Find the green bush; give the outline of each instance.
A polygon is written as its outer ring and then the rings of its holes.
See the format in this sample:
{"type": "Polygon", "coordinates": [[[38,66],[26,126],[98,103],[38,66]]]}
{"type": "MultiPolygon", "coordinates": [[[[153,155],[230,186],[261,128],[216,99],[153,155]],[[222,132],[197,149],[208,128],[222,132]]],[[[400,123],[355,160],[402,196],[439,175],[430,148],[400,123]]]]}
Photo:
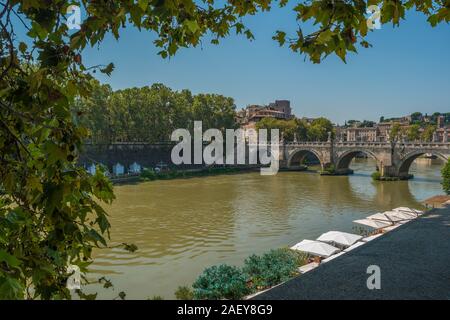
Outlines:
{"type": "Polygon", "coordinates": [[[448,195],[450,195],[450,160],[448,160],[448,161],[443,168],[441,172],[442,174],[442,181],[443,191],[448,195]]]}
{"type": "Polygon", "coordinates": [[[176,299],[181,300],[193,300],[194,296],[192,289],[186,286],[179,286],[177,290],[175,291],[175,295],[176,299]]]}
{"type": "Polygon", "coordinates": [[[245,260],[245,265],[243,269],[244,273],[248,276],[255,288],[264,287],[270,287],[290,279],[295,274],[300,263],[300,256],[291,250],[287,249],[276,249],[262,255],[263,256],[252,255],[245,260]]]}
{"type": "Polygon", "coordinates": [[[374,171],[376,172],[373,172],[371,176],[374,181],[377,181],[381,179],[381,173],[378,171],[374,171]]]}
{"type": "Polygon", "coordinates": [[[323,173],[327,174],[331,174],[332,175],[336,173],[336,170],[334,165],[332,164],[327,164],[329,165],[325,166],[322,172],[323,173]]]}
{"type": "Polygon", "coordinates": [[[236,267],[223,264],[218,266],[214,266],[206,269],[204,271],[197,279],[192,286],[194,289],[194,298],[199,299],[239,299],[250,293],[247,283],[246,278],[241,270],[236,267]]]}
{"type": "Polygon", "coordinates": [[[141,177],[145,179],[146,180],[153,180],[157,179],[157,175],[152,169],[144,168],[141,173],[141,177]]]}

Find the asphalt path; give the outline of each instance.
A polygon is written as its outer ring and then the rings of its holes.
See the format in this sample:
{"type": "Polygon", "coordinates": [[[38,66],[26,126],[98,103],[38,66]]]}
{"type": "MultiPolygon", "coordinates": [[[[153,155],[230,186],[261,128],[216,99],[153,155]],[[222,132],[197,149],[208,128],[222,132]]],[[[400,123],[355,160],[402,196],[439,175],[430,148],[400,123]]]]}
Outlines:
{"type": "MultiPolygon", "coordinates": [[[[377,299],[450,299],[450,208],[444,209],[435,209],[416,219],[394,230],[327,263],[323,263],[317,268],[253,298],[257,300],[276,299],[290,300],[325,299],[356,299],[360,300],[377,299]],[[369,289],[367,285],[368,278],[374,275],[373,271],[369,274],[367,269],[371,266],[378,266],[380,273],[379,283],[380,289],[369,289]]],[[[373,277],[368,282],[373,285],[377,284],[373,277]]]]}

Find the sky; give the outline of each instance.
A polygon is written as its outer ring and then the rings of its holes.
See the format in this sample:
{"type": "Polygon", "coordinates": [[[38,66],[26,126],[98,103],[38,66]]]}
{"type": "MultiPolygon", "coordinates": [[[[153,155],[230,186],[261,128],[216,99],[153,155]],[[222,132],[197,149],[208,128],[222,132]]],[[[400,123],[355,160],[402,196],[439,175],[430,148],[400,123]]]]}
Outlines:
{"type": "Polygon", "coordinates": [[[349,119],[364,119],[377,121],[381,116],[390,117],[406,115],[416,111],[425,113],[450,112],[450,25],[445,24],[432,28],[424,16],[411,11],[397,29],[389,25],[383,25],[381,30],[373,30],[368,39],[374,47],[367,49],[361,48],[358,54],[349,54],[346,65],[336,56],[329,57],[320,64],[313,64],[300,54],[292,52],[286,47],[280,47],[272,38],[276,30],[295,32],[297,25],[293,11],[288,7],[249,17],[244,20],[255,35],[255,41],[248,41],[243,35],[231,35],[216,46],[205,40],[202,47],[181,49],[173,58],[163,59],[157,55],[158,49],[153,44],[154,34],[129,27],[122,31],[119,42],[109,35],[99,48],[88,48],[82,58],[87,65],[114,63],[116,68],[111,77],[96,75],[102,82],[108,83],[115,89],[145,86],[160,82],[175,90],[188,89],[195,93],[215,93],[233,97],[239,110],[249,104],[267,104],[277,99],[289,99],[295,115],[310,117],[324,116],[339,124],[349,119]]]}

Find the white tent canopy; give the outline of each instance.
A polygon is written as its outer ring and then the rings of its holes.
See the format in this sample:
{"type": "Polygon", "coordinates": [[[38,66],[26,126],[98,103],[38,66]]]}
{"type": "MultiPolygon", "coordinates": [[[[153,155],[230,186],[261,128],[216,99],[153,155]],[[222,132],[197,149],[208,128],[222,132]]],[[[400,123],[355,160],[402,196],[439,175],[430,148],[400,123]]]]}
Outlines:
{"type": "Polygon", "coordinates": [[[418,210],[409,208],[407,207],[401,207],[393,209],[393,211],[408,213],[414,214],[415,216],[419,215],[423,213],[423,211],[418,210]]]}
{"type": "Polygon", "coordinates": [[[357,235],[349,233],[337,231],[330,231],[321,235],[317,240],[320,241],[329,243],[333,243],[339,245],[346,246],[350,246],[361,239],[362,239],[362,236],[357,235]]]}
{"type": "Polygon", "coordinates": [[[324,242],[309,240],[304,240],[290,248],[294,250],[305,252],[313,255],[327,258],[328,257],[341,250],[324,242]]]}
{"type": "Polygon", "coordinates": [[[357,220],[353,221],[354,223],[371,227],[377,229],[383,228],[388,226],[392,225],[392,223],[383,221],[368,219],[360,219],[362,220],[357,220]]]}
{"type": "Polygon", "coordinates": [[[390,224],[397,222],[404,220],[400,218],[399,217],[384,213],[377,213],[367,217],[367,219],[375,220],[389,223],[390,224]]]}
{"type": "Polygon", "coordinates": [[[395,211],[387,211],[383,213],[389,217],[396,217],[397,219],[406,220],[411,220],[417,217],[415,214],[405,212],[395,211]]]}

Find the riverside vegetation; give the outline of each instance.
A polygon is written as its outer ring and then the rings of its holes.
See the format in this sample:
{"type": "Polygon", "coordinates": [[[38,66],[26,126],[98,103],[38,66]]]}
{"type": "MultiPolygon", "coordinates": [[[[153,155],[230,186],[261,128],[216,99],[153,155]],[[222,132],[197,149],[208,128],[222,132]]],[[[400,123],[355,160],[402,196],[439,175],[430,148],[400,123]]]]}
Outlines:
{"type": "Polygon", "coordinates": [[[286,248],[272,250],[262,255],[250,255],[244,262],[244,266],[241,268],[224,264],[207,268],[203,272],[192,285],[192,288],[185,286],[180,286],[174,295],[179,299],[240,299],[247,295],[266,289],[286,281],[298,275],[298,268],[306,263],[308,255],[286,248]]]}
{"type": "Polygon", "coordinates": [[[171,170],[158,172],[152,169],[144,168],[140,176],[143,181],[161,180],[165,180],[182,178],[197,177],[215,175],[236,173],[248,169],[244,168],[220,167],[209,167],[204,169],[196,170],[171,170]]]}
{"type": "MultiPolygon", "coordinates": [[[[263,0],[226,2],[185,0],[177,7],[170,1],[84,1],[61,0],[47,1],[15,0],[4,3],[0,12],[0,136],[1,163],[0,169],[2,196],[0,200],[0,299],[70,299],[71,295],[65,284],[71,273],[67,270],[70,264],[77,265],[84,274],[92,260],[92,249],[99,247],[106,247],[110,228],[107,214],[99,204],[112,202],[114,196],[110,181],[103,175],[91,176],[77,164],[77,159],[90,132],[82,125],[83,111],[73,111],[74,101],[92,96],[94,75],[97,71],[109,75],[113,72],[114,64],[86,66],[83,57],[86,47],[98,47],[107,35],[112,35],[117,41],[123,33],[124,26],[142,29],[153,33],[153,44],[161,50],[157,53],[163,58],[175,55],[180,48],[200,45],[206,35],[214,45],[234,31],[253,40],[253,34],[243,23],[243,17],[270,10],[272,1],[263,0]],[[67,10],[72,5],[82,6],[86,15],[78,30],[70,30],[65,23],[67,10]]],[[[301,3],[293,9],[300,24],[309,21],[316,22],[317,30],[308,35],[297,29],[293,38],[283,31],[277,31],[273,39],[317,63],[332,53],[345,60],[348,52],[356,52],[358,44],[363,48],[371,47],[366,40],[369,31],[366,22],[366,5],[362,0],[350,3],[338,1],[324,5],[323,0],[301,3]]],[[[432,27],[450,21],[450,9],[444,1],[376,1],[370,1],[383,7],[382,24],[391,23],[398,25],[405,16],[405,12],[414,8],[426,16],[432,27]]],[[[279,6],[285,6],[288,1],[280,1],[279,6]]]]}

